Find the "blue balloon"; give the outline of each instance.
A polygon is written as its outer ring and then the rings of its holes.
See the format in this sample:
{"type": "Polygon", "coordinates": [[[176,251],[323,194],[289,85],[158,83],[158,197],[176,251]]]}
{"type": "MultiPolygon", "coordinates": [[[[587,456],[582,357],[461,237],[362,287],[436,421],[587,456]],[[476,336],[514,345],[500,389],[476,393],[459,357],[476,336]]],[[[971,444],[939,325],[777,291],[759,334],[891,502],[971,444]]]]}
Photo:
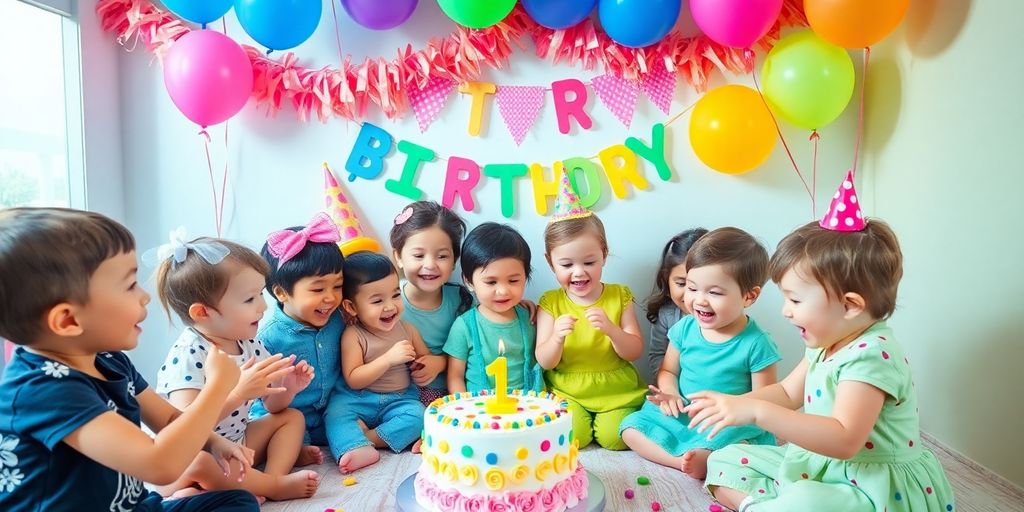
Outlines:
{"type": "Polygon", "coordinates": [[[232,6],[232,0],[162,0],[162,2],[167,8],[178,16],[188,21],[205,25],[223,17],[232,6]]]}
{"type": "Polygon", "coordinates": [[[675,24],[680,12],[681,2],[677,0],[600,0],[598,7],[599,19],[606,33],[616,42],[627,47],[640,48],[656,43],[666,36],[675,24]]]}
{"type": "Polygon", "coordinates": [[[270,50],[280,50],[289,49],[299,45],[311,36],[317,27],[321,16],[322,4],[321,0],[233,0],[237,17],[244,30],[256,41],[270,50]]]}
{"type": "Polygon", "coordinates": [[[533,20],[545,27],[553,29],[564,29],[575,25],[587,18],[597,4],[597,0],[521,0],[521,3],[533,20]]]}

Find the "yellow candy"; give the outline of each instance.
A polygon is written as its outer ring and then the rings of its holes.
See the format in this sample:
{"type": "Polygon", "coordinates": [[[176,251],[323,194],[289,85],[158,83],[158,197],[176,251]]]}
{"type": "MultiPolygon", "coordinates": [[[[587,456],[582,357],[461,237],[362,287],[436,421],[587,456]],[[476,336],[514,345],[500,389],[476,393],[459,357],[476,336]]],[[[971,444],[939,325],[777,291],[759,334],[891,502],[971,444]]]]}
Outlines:
{"type": "Polygon", "coordinates": [[[449,449],[449,445],[447,441],[443,440],[439,443],[438,447],[439,451],[443,454],[444,454],[448,453],[449,449]]]}
{"type": "Polygon", "coordinates": [[[516,457],[521,460],[526,459],[528,456],[528,451],[525,447],[521,447],[517,449],[516,453],[516,457]]]}
{"type": "Polygon", "coordinates": [[[352,477],[348,477],[343,480],[343,485],[348,486],[356,485],[357,481],[356,479],[352,477]]]}

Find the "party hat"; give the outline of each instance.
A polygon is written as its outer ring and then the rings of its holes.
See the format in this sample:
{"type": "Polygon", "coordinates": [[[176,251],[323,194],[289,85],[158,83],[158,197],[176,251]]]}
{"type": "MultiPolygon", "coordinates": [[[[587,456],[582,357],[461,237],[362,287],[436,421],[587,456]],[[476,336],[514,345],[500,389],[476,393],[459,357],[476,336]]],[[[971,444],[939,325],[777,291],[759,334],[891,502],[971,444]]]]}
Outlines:
{"type": "Polygon", "coordinates": [[[554,208],[554,213],[549,222],[554,222],[579,218],[584,218],[593,214],[590,210],[582,206],[578,197],[570,181],[568,172],[562,172],[560,187],[554,208]]]}
{"type": "Polygon", "coordinates": [[[359,251],[380,252],[381,248],[377,241],[365,235],[349,202],[336,179],[325,162],[323,165],[325,178],[325,209],[339,229],[341,235],[341,239],[338,244],[342,253],[347,256],[359,251]]]}
{"type": "Polygon", "coordinates": [[[821,227],[834,231],[851,232],[863,230],[866,226],[860,207],[859,202],[853,182],[853,174],[851,169],[846,176],[833,198],[824,216],[819,223],[821,227]]]}

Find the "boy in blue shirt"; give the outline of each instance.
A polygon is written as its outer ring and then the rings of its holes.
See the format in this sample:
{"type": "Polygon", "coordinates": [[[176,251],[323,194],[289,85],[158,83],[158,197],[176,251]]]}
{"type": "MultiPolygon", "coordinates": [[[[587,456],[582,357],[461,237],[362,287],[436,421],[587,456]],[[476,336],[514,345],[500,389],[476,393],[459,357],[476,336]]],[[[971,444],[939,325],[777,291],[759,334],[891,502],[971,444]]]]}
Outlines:
{"type": "Polygon", "coordinates": [[[122,351],[136,348],[149,297],[138,284],[134,239],[125,227],[99,214],[67,209],[41,208],[15,208],[0,211],[0,335],[19,345],[0,383],[0,509],[8,512],[46,510],[171,511],[180,512],[222,511],[235,512],[259,510],[255,497],[244,491],[220,491],[166,502],[143,487],[142,480],[161,485],[175,481],[203,449],[227,472],[243,474],[253,454],[213,433],[223,402],[238,380],[239,368],[222,351],[212,351],[206,361],[207,384],[187,411],[180,411],[155,394],[122,351]],[[158,434],[153,439],[139,428],[140,419],[158,434]]]}

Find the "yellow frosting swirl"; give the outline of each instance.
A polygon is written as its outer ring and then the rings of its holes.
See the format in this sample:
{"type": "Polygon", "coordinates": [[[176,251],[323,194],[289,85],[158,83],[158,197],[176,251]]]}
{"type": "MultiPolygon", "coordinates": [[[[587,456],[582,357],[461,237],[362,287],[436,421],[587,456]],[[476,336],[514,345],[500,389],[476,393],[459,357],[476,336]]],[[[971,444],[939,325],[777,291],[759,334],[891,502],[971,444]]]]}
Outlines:
{"type": "Polygon", "coordinates": [[[503,489],[506,484],[506,477],[503,471],[497,468],[490,468],[485,474],[485,479],[486,485],[489,490],[496,491],[503,489]]]}
{"type": "Polygon", "coordinates": [[[577,466],[578,449],[576,445],[571,445],[569,451],[569,467],[570,471],[575,471],[577,466]]]}
{"type": "Polygon", "coordinates": [[[471,486],[475,485],[479,478],[479,473],[477,467],[472,464],[468,464],[461,467],[460,471],[460,479],[463,484],[467,486],[471,486]]]}
{"type": "Polygon", "coordinates": [[[552,464],[550,460],[546,460],[540,462],[537,466],[535,472],[536,479],[540,481],[544,481],[548,475],[552,470],[552,464]]]}
{"type": "Polygon", "coordinates": [[[564,454],[560,453],[555,455],[554,459],[554,469],[556,473],[563,473],[567,469],[568,463],[568,456],[564,454]]]}
{"type": "Polygon", "coordinates": [[[512,482],[518,484],[522,482],[530,475],[530,471],[529,467],[523,464],[520,464],[515,467],[511,473],[511,478],[512,482]]]}
{"type": "Polygon", "coordinates": [[[458,475],[458,469],[454,463],[446,462],[442,462],[440,465],[440,469],[446,479],[450,482],[456,482],[458,475]]]}
{"type": "Polygon", "coordinates": [[[425,455],[424,459],[428,466],[430,467],[432,474],[437,474],[439,470],[439,466],[437,457],[433,455],[425,455]]]}

